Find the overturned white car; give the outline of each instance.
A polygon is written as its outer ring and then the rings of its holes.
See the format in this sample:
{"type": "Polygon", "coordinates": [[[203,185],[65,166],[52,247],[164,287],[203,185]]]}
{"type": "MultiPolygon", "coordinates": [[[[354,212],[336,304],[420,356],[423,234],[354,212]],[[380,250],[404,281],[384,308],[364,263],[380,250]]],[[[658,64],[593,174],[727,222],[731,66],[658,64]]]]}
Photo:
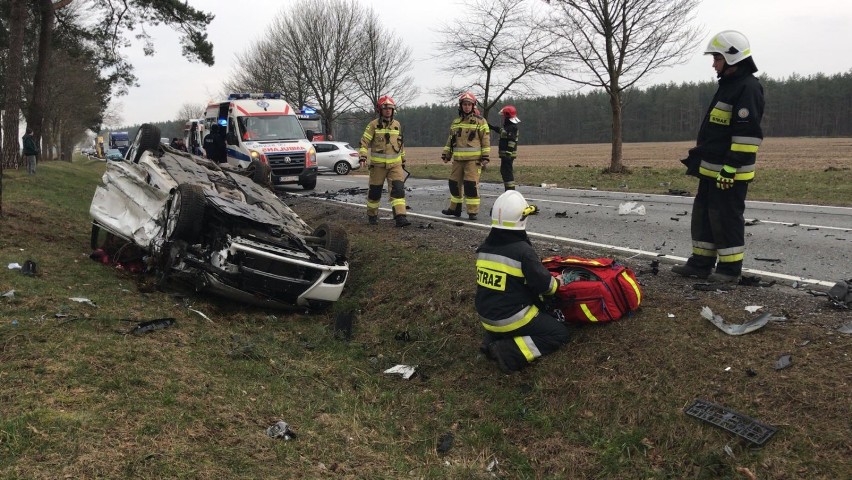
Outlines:
{"type": "MultiPolygon", "coordinates": [[[[97,187],[90,209],[93,220],[92,248],[98,248],[102,231],[130,242],[148,253],[148,266],[153,266],[163,278],[177,278],[189,282],[198,291],[208,291],[240,301],[269,307],[320,306],[338,300],[348,275],[347,251],[348,241],[344,230],[325,224],[313,230],[271,191],[246,176],[204,159],[160,145],[160,131],[154,126],[145,123],[140,129],[124,161],[109,162],[101,185],[97,187]]],[[[269,166],[258,162],[247,172],[261,183],[269,182],[269,166]]]]}

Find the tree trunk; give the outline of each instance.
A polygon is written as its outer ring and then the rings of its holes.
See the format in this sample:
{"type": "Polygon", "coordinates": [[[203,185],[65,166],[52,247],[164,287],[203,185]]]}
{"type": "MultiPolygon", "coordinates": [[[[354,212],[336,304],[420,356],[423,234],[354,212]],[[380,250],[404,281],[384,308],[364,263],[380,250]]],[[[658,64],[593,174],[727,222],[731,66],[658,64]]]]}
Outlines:
{"type": "Polygon", "coordinates": [[[9,49],[7,57],[4,112],[3,121],[3,156],[0,160],[7,168],[17,168],[20,160],[19,135],[19,120],[21,101],[22,64],[23,46],[26,18],[26,0],[11,0],[9,23],[9,49]]]}
{"type": "Polygon", "coordinates": [[[622,133],[623,128],[622,93],[620,90],[613,90],[610,95],[610,99],[612,114],[612,120],[611,139],[612,143],[611,162],[609,169],[609,173],[622,173],[626,170],[622,160],[622,146],[623,142],[622,133]]]}
{"type": "Polygon", "coordinates": [[[26,114],[28,126],[33,129],[33,135],[36,145],[40,145],[42,125],[44,114],[46,90],[46,82],[50,65],[50,58],[52,51],[52,39],[54,27],[54,8],[52,0],[37,0],[39,5],[40,21],[39,43],[37,65],[33,83],[33,92],[27,115],[26,114]]]}

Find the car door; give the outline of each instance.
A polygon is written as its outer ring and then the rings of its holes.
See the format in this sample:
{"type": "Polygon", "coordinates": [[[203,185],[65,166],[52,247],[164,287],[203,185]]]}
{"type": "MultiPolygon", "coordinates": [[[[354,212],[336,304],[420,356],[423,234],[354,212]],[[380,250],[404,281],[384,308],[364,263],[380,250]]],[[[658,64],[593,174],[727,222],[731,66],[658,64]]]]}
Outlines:
{"type": "Polygon", "coordinates": [[[320,170],[327,171],[332,170],[334,165],[338,148],[336,145],[329,143],[314,143],[317,155],[317,163],[320,170]]]}

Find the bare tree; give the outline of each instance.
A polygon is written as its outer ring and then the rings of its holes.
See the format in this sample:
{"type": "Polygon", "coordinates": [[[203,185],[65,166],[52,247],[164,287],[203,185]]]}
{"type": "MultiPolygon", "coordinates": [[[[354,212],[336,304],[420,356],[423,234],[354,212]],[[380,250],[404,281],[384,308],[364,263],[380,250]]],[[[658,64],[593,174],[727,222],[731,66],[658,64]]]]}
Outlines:
{"type": "Polygon", "coordinates": [[[20,112],[22,101],[21,89],[22,77],[22,61],[11,61],[12,58],[22,59],[26,20],[26,0],[10,0],[9,26],[7,59],[5,77],[3,128],[3,156],[0,161],[6,168],[18,168],[20,153],[18,140],[20,112]]]}
{"type": "Polygon", "coordinates": [[[184,103],[178,111],[177,116],[175,120],[183,122],[189,119],[194,119],[203,118],[205,114],[206,110],[206,105],[200,104],[184,103]]]}
{"type": "Polygon", "coordinates": [[[612,115],[612,152],[609,173],[626,172],[622,159],[622,113],[624,92],[635,85],[651,71],[685,62],[703,32],[693,26],[694,11],[700,0],[544,0],[554,6],[552,20],[549,30],[562,40],[566,49],[582,67],[558,75],[577,84],[604,89],[609,96],[612,115]]]}
{"type": "Polygon", "coordinates": [[[283,28],[276,26],[282,21],[279,16],[267,37],[250,46],[248,50],[237,55],[237,60],[231,78],[224,83],[225,92],[281,92],[287,100],[297,108],[309,102],[310,97],[304,77],[292,65],[284,63],[285,59],[278,45],[283,45],[285,41],[282,37],[283,28]]]}
{"type": "Polygon", "coordinates": [[[360,33],[363,28],[366,10],[356,0],[299,0],[291,5],[290,9],[282,13],[274,25],[272,34],[275,44],[282,56],[282,65],[295,71],[294,78],[303,79],[308,91],[322,113],[325,133],[332,134],[332,125],[337,118],[353,108],[358,88],[354,80],[355,65],[362,53],[360,33]]]}
{"type": "Polygon", "coordinates": [[[365,17],[365,23],[362,29],[363,36],[361,42],[363,49],[354,71],[356,84],[365,102],[361,105],[364,110],[373,111],[380,97],[386,94],[390,94],[399,105],[409,102],[417,96],[418,91],[413,84],[413,78],[406,73],[412,70],[413,58],[410,48],[397,36],[383,27],[377,14],[371,9],[365,17]]]}
{"type": "Polygon", "coordinates": [[[444,37],[438,46],[438,58],[443,60],[444,66],[442,70],[451,74],[456,83],[444,89],[443,95],[452,96],[469,89],[478,96],[485,116],[504,97],[511,93],[517,96],[526,96],[534,93],[533,85],[535,81],[558,71],[565,61],[565,53],[554,45],[551,36],[538,25],[544,22],[539,9],[534,9],[530,0],[475,0],[459,18],[464,19],[443,27],[438,32],[444,37]]]}

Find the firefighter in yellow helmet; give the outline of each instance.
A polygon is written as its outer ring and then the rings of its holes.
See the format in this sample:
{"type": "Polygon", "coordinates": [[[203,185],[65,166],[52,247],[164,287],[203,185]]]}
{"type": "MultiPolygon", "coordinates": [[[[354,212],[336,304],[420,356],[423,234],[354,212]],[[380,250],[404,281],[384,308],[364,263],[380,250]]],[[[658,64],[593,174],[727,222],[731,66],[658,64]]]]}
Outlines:
{"type": "Polygon", "coordinates": [[[687,166],[687,174],[699,177],[699,183],[693,206],[691,223],[692,253],[685,265],[676,265],[671,270],[681,276],[707,279],[712,283],[737,284],[740,278],[745,250],[744,219],[745,201],[749,184],[755,176],[756,155],[763,138],[761,123],[764,110],[764,95],[762,86],[754,74],[757,70],[747,38],[740,32],[729,30],[716,34],[708,44],[704,54],[713,55],[713,65],[718,77],[718,87],[699,129],[696,145],[682,162],[687,166]]]}
{"type": "Polygon", "coordinates": [[[441,210],[444,215],[460,217],[464,202],[470,220],[476,220],[480,208],[479,183],[481,168],[489,163],[490,145],[489,127],[486,120],[475,113],[476,97],[470,92],[465,92],[459,98],[459,117],[452,122],[447,143],[444,148],[441,157],[444,163],[452,161],[452,169],[449,179],[450,200],[448,209],[441,210]]]}
{"type": "Polygon", "coordinates": [[[379,98],[377,105],[378,117],[367,125],[360,141],[359,162],[363,168],[370,159],[367,201],[367,215],[370,224],[378,224],[378,210],[382,194],[383,184],[387,181],[391,207],[393,211],[396,228],[411,225],[406,216],[406,208],[404,182],[405,178],[404,172],[405,154],[400,122],[394,118],[395,102],[390,96],[385,95],[379,98]]]}
{"type": "Polygon", "coordinates": [[[528,204],[520,192],[508,189],[495,202],[491,211],[491,230],[485,241],[477,250],[477,287],[475,307],[485,331],[481,350],[497,362],[500,369],[505,373],[520,370],[539,357],[553,352],[569,341],[569,332],[566,326],[548,313],[539,309],[539,295],[555,295],[561,282],[546,269],[533,248],[525,231],[527,217],[535,212],[535,207],[528,204]]]}

